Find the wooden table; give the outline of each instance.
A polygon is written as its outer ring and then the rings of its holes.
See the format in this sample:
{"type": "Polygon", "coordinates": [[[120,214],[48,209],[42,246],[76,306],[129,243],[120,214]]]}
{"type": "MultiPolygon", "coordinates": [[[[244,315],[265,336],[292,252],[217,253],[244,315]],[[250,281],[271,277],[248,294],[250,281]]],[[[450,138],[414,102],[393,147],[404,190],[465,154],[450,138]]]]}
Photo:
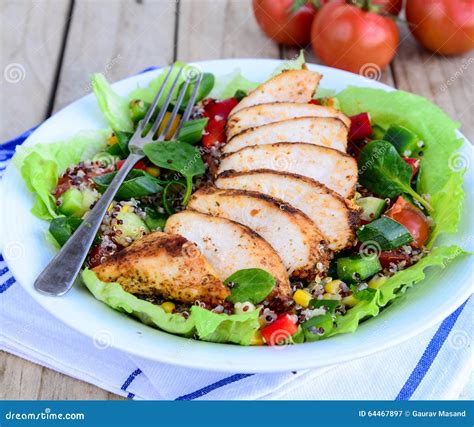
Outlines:
{"type": "MultiPolygon", "coordinates": [[[[2,52],[2,70],[16,68],[20,73],[20,82],[13,84],[2,79],[1,86],[2,93],[0,141],[4,141],[41,122],[52,114],[90,91],[88,75],[93,72],[103,72],[110,81],[119,80],[152,65],[163,66],[176,60],[189,61],[235,57],[262,58],[292,58],[298,50],[276,45],[262,34],[256,24],[249,0],[3,0],[1,4],[2,52]]],[[[454,58],[445,58],[433,55],[419,47],[402,25],[401,30],[401,46],[395,60],[380,78],[384,83],[428,97],[463,125],[461,129],[468,138],[474,141],[474,115],[472,71],[474,66],[473,53],[454,58]]],[[[19,399],[113,399],[118,397],[88,384],[76,380],[2,352],[0,356],[0,398],[19,399]]],[[[307,48],[307,62],[319,62],[307,48]]]]}

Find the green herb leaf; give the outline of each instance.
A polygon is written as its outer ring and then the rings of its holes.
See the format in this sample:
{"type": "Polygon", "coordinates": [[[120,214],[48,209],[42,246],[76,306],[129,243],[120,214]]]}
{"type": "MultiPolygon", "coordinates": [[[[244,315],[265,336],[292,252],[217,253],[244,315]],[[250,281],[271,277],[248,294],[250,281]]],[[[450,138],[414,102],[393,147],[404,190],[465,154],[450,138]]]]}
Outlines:
{"type": "Polygon", "coordinates": [[[144,206],[143,209],[146,215],[144,221],[148,228],[153,231],[156,230],[163,230],[165,226],[168,215],[159,212],[149,206],[144,206]]]}
{"type": "Polygon", "coordinates": [[[208,122],[208,118],[202,118],[200,119],[190,120],[183,123],[183,125],[178,136],[179,141],[194,145],[199,142],[202,138],[203,133],[206,126],[208,122]]]}
{"type": "Polygon", "coordinates": [[[356,298],[360,301],[370,301],[375,297],[376,293],[376,289],[370,288],[366,288],[362,290],[359,290],[356,285],[350,285],[350,288],[355,298],[356,298]]]}
{"type": "Polygon", "coordinates": [[[117,142],[106,149],[106,152],[112,155],[120,157],[121,159],[125,159],[129,154],[128,144],[133,134],[126,132],[118,132],[120,131],[114,133],[117,140],[117,142]]]}
{"type": "Polygon", "coordinates": [[[60,246],[63,246],[82,222],[82,218],[72,217],[57,217],[50,222],[49,229],[50,234],[51,234],[60,246]]]}
{"type": "Polygon", "coordinates": [[[316,308],[325,307],[329,313],[334,314],[336,308],[340,305],[341,305],[341,302],[337,300],[322,300],[312,299],[309,304],[312,308],[316,308]]]}
{"type": "Polygon", "coordinates": [[[276,281],[274,277],[266,271],[258,268],[254,268],[250,269],[245,269],[237,271],[224,281],[224,284],[228,285],[232,282],[231,295],[226,299],[232,303],[243,302],[250,302],[254,304],[257,304],[263,301],[270,293],[273,289],[276,283],[276,281]]]}
{"type": "Polygon", "coordinates": [[[182,204],[186,204],[192,192],[192,178],[195,176],[205,174],[205,166],[198,149],[186,143],[175,141],[161,141],[148,144],[144,146],[143,150],[145,154],[151,162],[160,167],[178,172],[186,178],[186,192],[182,204]]]}
{"type": "Polygon", "coordinates": [[[374,141],[365,146],[359,157],[359,179],[361,184],[371,191],[381,196],[391,198],[406,193],[410,195],[424,206],[428,211],[432,211],[430,204],[413,190],[410,184],[412,169],[401,157],[394,146],[386,141],[381,140],[374,141]]]}
{"type": "MultiPolygon", "coordinates": [[[[158,193],[163,189],[162,182],[146,172],[142,170],[132,169],[129,173],[126,179],[122,184],[115,197],[116,200],[125,200],[133,198],[140,198],[158,193]]],[[[111,173],[95,177],[94,176],[93,180],[98,190],[102,193],[105,191],[112,181],[116,174],[116,172],[111,173]]]]}

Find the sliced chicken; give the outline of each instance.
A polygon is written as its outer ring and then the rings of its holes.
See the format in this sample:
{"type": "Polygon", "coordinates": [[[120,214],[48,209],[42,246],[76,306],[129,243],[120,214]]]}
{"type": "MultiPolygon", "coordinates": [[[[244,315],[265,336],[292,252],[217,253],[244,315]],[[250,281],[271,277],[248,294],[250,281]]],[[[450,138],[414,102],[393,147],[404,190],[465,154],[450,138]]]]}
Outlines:
{"type": "Polygon", "coordinates": [[[252,268],[258,268],[268,271],[276,280],[276,285],[269,299],[277,298],[284,300],[289,298],[291,291],[287,272],[280,258],[270,244],[251,229],[243,225],[225,218],[211,216],[194,211],[188,210],[173,215],[168,218],[165,230],[171,233],[179,234],[196,243],[204,257],[213,265],[219,278],[223,281],[238,270],[252,268]]]}
{"type": "Polygon", "coordinates": [[[256,191],[280,199],[305,213],[318,227],[327,238],[329,248],[334,251],[340,251],[352,245],[355,239],[355,228],[359,219],[358,208],[324,185],[310,178],[294,174],[263,169],[247,172],[235,172],[227,171],[217,177],[215,184],[218,188],[256,191]]]}
{"type": "Polygon", "coordinates": [[[305,143],[276,143],[278,144],[257,145],[244,148],[236,152],[222,157],[217,173],[221,173],[228,170],[243,172],[259,169],[267,169],[302,175],[313,179],[322,183],[345,198],[353,197],[358,176],[357,163],[353,157],[334,149],[305,143]]]}
{"type": "Polygon", "coordinates": [[[311,100],[317,88],[322,75],[316,72],[311,71],[304,69],[299,70],[286,70],[262,84],[241,100],[234,108],[231,112],[231,115],[245,108],[255,105],[277,102],[284,102],[307,103],[311,100]]]}
{"type": "Polygon", "coordinates": [[[222,304],[230,293],[228,289],[222,282],[217,273],[201,253],[197,246],[182,236],[159,232],[155,232],[147,235],[116,254],[102,264],[93,269],[100,280],[107,282],[119,282],[124,290],[133,294],[158,295],[180,302],[193,304],[197,300],[214,304],[222,304]]]}
{"type": "MultiPolygon", "coordinates": [[[[292,277],[311,278],[328,270],[329,255],[324,237],[317,227],[307,216],[297,209],[283,202],[260,193],[240,190],[222,190],[212,187],[203,187],[192,196],[188,204],[189,208],[215,216],[227,218],[249,227],[261,236],[275,249],[289,273],[292,277]]],[[[226,239],[225,234],[221,238],[226,239]]]]}
{"type": "Polygon", "coordinates": [[[346,127],[350,128],[350,119],[340,111],[332,107],[311,104],[293,103],[285,103],[274,103],[257,105],[243,109],[232,115],[229,119],[226,126],[226,135],[228,140],[246,130],[276,122],[302,117],[329,117],[336,118],[342,121],[346,127]]]}
{"type": "Polygon", "coordinates": [[[348,130],[344,123],[338,119],[334,118],[304,117],[272,123],[255,128],[249,129],[235,136],[222,147],[222,153],[231,153],[248,146],[270,144],[282,142],[303,142],[333,148],[344,152],[346,151],[348,130]]]}

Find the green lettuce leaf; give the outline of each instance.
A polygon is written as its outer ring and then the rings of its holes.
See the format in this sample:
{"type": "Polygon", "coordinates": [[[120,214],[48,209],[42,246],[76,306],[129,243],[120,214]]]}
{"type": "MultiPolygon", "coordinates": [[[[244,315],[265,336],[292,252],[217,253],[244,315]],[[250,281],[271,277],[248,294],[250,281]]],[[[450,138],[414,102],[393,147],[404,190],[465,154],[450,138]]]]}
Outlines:
{"type": "Polygon", "coordinates": [[[193,336],[195,332],[203,341],[222,342],[229,342],[248,346],[254,334],[260,326],[258,319],[259,311],[237,315],[218,314],[197,306],[192,306],[190,316],[186,319],[181,315],[167,313],[159,306],[140,299],[122,289],[119,283],[107,283],[100,281],[92,270],[85,269],[81,275],[84,283],[94,297],[114,309],[132,315],[148,325],[153,326],[171,333],[186,336],[193,336]]]}
{"type": "Polygon", "coordinates": [[[297,57],[284,61],[278,66],[274,69],[274,71],[270,74],[269,79],[276,76],[284,71],[291,70],[298,70],[302,69],[305,64],[305,61],[304,50],[300,50],[299,54],[297,57]]]}
{"type": "Polygon", "coordinates": [[[457,170],[454,166],[456,153],[464,141],[455,134],[460,124],[451,119],[438,107],[425,98],[402,91],[387,92],[380,89],[349,87],[337,95],[343,112],[349,116],[366,111],[370,112],[373,123],[385,128],[394,123],[404,126],[416,134],[426,144],[417,184],[417,193],[430,196],[430,202],[434,210],[433,217],[435,224],[432,234],[431,244],[441,233],[452,233],[456,232],[462,210],[464,194],[462,187],[464,170],[457,170]]]}
{"type": "Polygon", "coordinates": [[[426,275],[425,268],[437,266],[444,269],[448,263],[457,257],[466,254],[458,245],[435,247],[431,253],[424,257],[417,263],[404,270],[400,271],[390,278],[374,293],[374,297],[369,301],[362,301],[342,315],[336,317],[336,326],[327,336],[356,331],[361,320],[378,315],[381,308],[403,295],[407,289],[424,279],[426,275]]]}
{"type": "Polygon", "coordinates": [[[232,72],[226,75],[220,76],[217,78],[213,89],[209,95],[211,98],[222,99],[226,99],[234,96],[235,93],[239,90],[246,92],[248,92],[256,88],[260,84],[258,83],[252,82],[244,77],[238,68],[232,72]]]}
{"type": "Polygon", "coordinates": [[[107,144],[107,137],[111,131],[105,130],[101,131],[86,131],[80,132],[68,140],[47,144],[38,144],[31,147],[19,146],[14,157],[13,162],[21,174],[29,190],[35,194],[36,199],[31,213],[40,218],[48,220],[57,217],[56,208],[56,201],[51,192],[57,184],[59,176],[70,166],[78,163],[83,160],[90,159],[97,153],[104,149],[107,144]]]}
{"type": "Polygon", "coordinates": [[[98,102],[100,110],[101,110],[110,126],[114,131],[133,132],[134,128],[129,109],[129,104],[127,99],[118,95],[111,87],[103,74],[98,73],[92,75],[91,78],[92,87],[98,102]]]}

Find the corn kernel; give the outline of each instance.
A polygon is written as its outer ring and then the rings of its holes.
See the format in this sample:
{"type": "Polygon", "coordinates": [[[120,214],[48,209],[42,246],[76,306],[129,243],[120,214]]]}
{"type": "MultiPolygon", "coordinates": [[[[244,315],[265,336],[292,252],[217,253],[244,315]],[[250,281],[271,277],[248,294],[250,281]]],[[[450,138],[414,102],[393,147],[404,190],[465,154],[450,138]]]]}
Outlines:
{"type": "Polygon", "coordinates": [[[340,284],[341,286],[342,282],[341,280],[334,280],[324,285],[324,288],[326,292],[332,294],[336,294],[338,293],[340,289],[340,284]]]}
{"type": "MultiPolygon", "coordinates": [[[[169,131],[167,132],[166,139],[171,139],[175,132],[179,124],[181,118],[182,117],[178,114],[171,125],[169,131]]],[[[166,112],[164,116],[163,120],[157,132],[157,134],[161,134],[161,133],[165,128],[165,127],[168,123],[171,116],[171,112],[166,112]]]]}
{"type": "Polygon", "coordinates": [[[257,346],[264,345],[264,341],[260,331],[256,331],[252,338],[250,342],[250,345],[257,346]]]}
{"type": "Polygon", "coordinates": [[[295,292],[293,296],[293,301],[294,299],[295,303],[303,307],[308,307],[310,301],[313,297],[312,296],[309,292],[305,290],[300,289],[295,292]]]}
{"type": "Polygon", "coordinates": [[[130,208],[129,205],[125,205],[121,208],[121,212],[123,213],[127,213],[128,212],[130,208]]]}
{"type": "Polygon", "coordinates": [[[350,295],[343,298],[342,297],[342,302],[344,305],[352,307],[356,305],[359,301],[354,295],[350,295]]]}
{"type": "Polygon", "coordinates": [[[146,172],[154,177],[158,177],[160,174],[160,168],[159,168],[155,166],[149,166],[145,168],[145,170],[146,172]]]}
{"type": "Polygon", "coordinates": [[[175,304],[172,302],[165,302],[161,304],[161,306],[166,313],[172,313],[175,309],[175,304]]]}
{"type": "Polygon", "coordinates": [[[341,295],[337,294],[327,293],[327,292],[323,294],[323,299],[326,300],[341,300],[341,295]]]}
{"type": "Polygon", "coordinates": [[[109,213],[110,213],[114,207],[114,204],[112,203],[108,206],[107,211],[109,213]]]}
{"type": "Polygon", "coordinates": [[[383,276],[374,276],[368,283],[368,287],[374,289],[378,289],[387,281],[387,277],[383,276]]]}

